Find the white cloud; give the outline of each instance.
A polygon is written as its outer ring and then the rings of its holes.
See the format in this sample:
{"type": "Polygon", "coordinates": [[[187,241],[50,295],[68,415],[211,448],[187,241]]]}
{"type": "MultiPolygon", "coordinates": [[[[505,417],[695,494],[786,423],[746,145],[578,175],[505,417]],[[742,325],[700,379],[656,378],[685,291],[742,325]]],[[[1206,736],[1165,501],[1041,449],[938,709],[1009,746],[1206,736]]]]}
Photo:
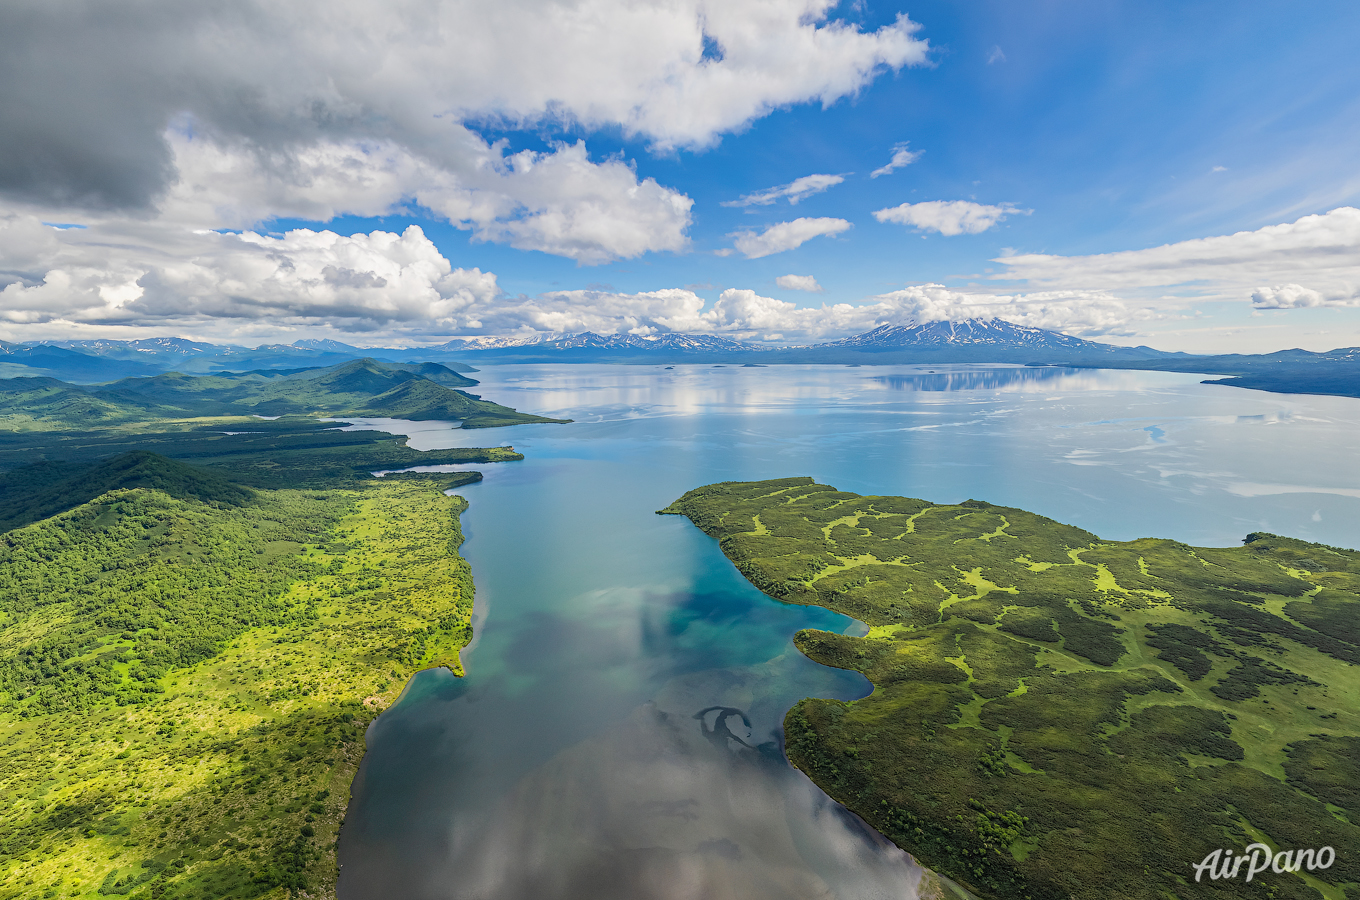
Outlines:
{"type": "Polygon", "coordinates": [[[928,201],[914,204],[904,203],[898,206],[874,211],[873,216],[880,222],[894,222],[913,226],[921,230],[935,231],[947,237],[965,233],[976,234],[987,230],[1010,214],[1029,214],[1030,210],[1020,210],[1010,204],[986,205],[968,201],[928,201]]]}
{"type": "Polygon", "coordinates": [[[1009,295],[997,295],[953,290],[940,285],[924,285],[905,289],[877,297],[884,320],[925,322],[999,318],[1016,324],[1074,334],[1128,334],[1132,324],[1156,318],[1158,314],[1149,308],[1132,308],[1114,295],[1099,291],[1051,291],[1009,295]]]}
{"type": "Polygon", "coordinates": [[[1110,295],[1093,292],[1044,292],[1026,295],[991,295],[956,291],[934,283],[877,296],[859,304],[839,303],[806,308],[747,289],[727,288],[711,306],[690,291],[677,289],[631,294],[591,291],[561,291],[533,297],[502,298],[480,315],[484,331],[496,334],[590,331],[647,335],[662,332],[722,334],[742,339],[788,342],[814,342],[861,333],[885,323],[907,324],[995,317],[1025,325],[1084,334],[1127,333],[1130,325],[1156,316],[1150,309],[1131,309],[1110,295]]]}
{"type": "Polygon", "coordinates": [[[462,149],[470,163],[455,173],[390,142],[320,143],[288,154],[271,156],[190,137],[183,128],[169,136],[179,179],[162,202],[160,220],[196,228],[244,228],[275,216],[325,221],[342,214],[379,215],[410,206],[422,207],[483,239],[567,257],[589,265],[656,251],[685,250],[692,200],[647,178],[640,180],[633,168],[619,159],[591,162],[583,142],[557,145],[551,152],[524,151],[506,156],[503,145],[489,145],[468,131],[461,135],[462,149]]]}
{"type": "Polygon", "coordinates": [[[723,201],[721,205],[727,207],[744,207],[754,205],[770,205],[782,198],[786,198],[790,204],[796,204],[807,197],[824,191],[845,181],[843,176],[826,174],[814,174],[801,177],[788,184],[774,187],[761,191],[746,195],[735,201],[723,201]]]}
{"type": "Polygon", "coordinates": [[[1015,255],[994,260],[1006,270],[993,278],[1026,281],[1030,286],[1071,290],[1105,290],[1167,298],[1166,303],[1190,300],[1250,300],[1259,309],[1279,309],[1312,306],[1353,306],[1360,297],[1360,210],[1344,206],[1321,215],[1304,216],[1296,221],[1228,235],[1191,240],[1147,249],[1077,257],[1033,254],[1015,255]]]}
{"type": "MultiPolygon", "coordinates": [[[[1084,257],[1021,255],[996,259],[1007,277],[1029,279],[1026,290],[1004,294],[924,284],[860,301],[805,307],[742,289],[728,289],[711,305],[687,288],[626,294],[608,290],[560,291],[533,297],[506,297],[494,273],[452,265],[416,226],[402,232],[347,235],[304,229],[278,235],[193,230],[157,220],[108,219],[82,229],[47,226],[34,216],[10,212],[0,217],[0,335],[20,339],[118,332],[132,335],[179,333],[215,340],[279,339],[284,334],[364,335],[369,342],[423,340],[462,334],[592,331],[646,334],[668,331],[719,333],[745,338],[808,342],[859,333],[880,324],[996,317],[1016,323],[1086,335],[1128,335],[1134,327],[1168,316],[1194,299],[1249,300],[1259,310],[1360,305],[1360,210],[1344,208],[1282,225],[1144,250],[1084,257]]],[[[832,219],[781,223],[759,235],[743,235],[757,255],[850,227],[848,221],[832,219]]],[[[788,290],[816,286],[813,276],[783,276],[776,282],[788,290]]]]}
{"type": "Polygon", "coordinates": [[[820,293],[824,290],[813,275],[801,275],[789,274],[776,277],[776,284],[780,287],[787,289],[809,292],[820,293]]]}
{"type": "Polygon", "coordinates": [[[754,232],[739,232],[728,236],[734,238],[735,248],[749,258],[758,258],[793,249],[818,236],[839,234],[852,227],[851,223],[844,219],[824,217],[814,218],[800,218],[787,222],[775,223],[758,234],[754,232]]]}
{"type": "Polygon", "coordinates": [[[907,143],[902,143],[895,146],[889,163],[871,172],[870,179],[875,178],[892,173],[896,169],[902,168],[914,162],[922,156],[924,151],[910,151],[907,143]]]}
{"type": "MultiPolygon", "coordinates": [[[[743,289],[726,289],[711,306],[689,289],[667,289],[629,294],[606,290],[555,291],[532,297],[503,295],[494,273],[453,266],[415,225],[398,234],[380,231],[350,235],[302,229],[278,235],[192,231],[159,223],[105,223],[63,231],[18,214],[0,218],[0,269],[12,280],[0,292],[0,335],[24,338],[178,333],[209,340],[276,341],[291,333],[303,336],[326,334],[366,342],[439,340],[455,335],[594,331],[604,333],[696,332],[726,334],[742,338],[808,342],[859,333],[886,322],[916,322],[996,316],[1024,324],[1094,334],[1117,331],[1148,315],[1098,291],[1050,291],[1008,297],[957,291],[938,285],[918,286],[874,297],[865,302],[803,307],[743,289]]],[[[806,290],[818,287],[812,275],[779,277],[780,286],[806,290]]]]}
{"type": "Polygon", "coordinates": [[[956,291],[937,284],[916,286],[874,297],[860,304],[837,303],[813,308],[761,296],[750,290],[728,289],[712,307],[687,320],[674,322],[675,330],[720,332],[757,340],[777,333],[783,341],[813,342],[858,334],[883,324],[918,324],[936,321],[959,321],[975,318],[1000,318],[1017,324],[1081,334],[1127,333],[1130,325],[1156,316],[1150,309],[1131,309],[1111,295],[1095,292],[1043,292],[1025,295],[993,295],[956,291]]]}
{"type": "Polygon", "coordinates": [[[1295,308],[1360,306],[1360,292],[1348,294],[1343,293],[1327,295],[1315,290],[1291,283],[1282,285],[1257,287],[1251,294],[1252,306],[1258,309],[1290,309],[1295,308]]]}
{"type": "Polygon", "coordinates": [[[708,328],[685,327],[703,322],[700,316],[705,301],[691,291],[682,288],[631,294],[586,290],[549,292],[535,297],[502,298],[479,309],[480,331],[490,334],[507,334],[527,331],[565,333],[588,331],[605,334],[627,333],[644,335],[662,331],[712,330],[708,328]]]}
{"type": "Polygon", "coordinates": [[[155,0],[121,9],[92,29],[83,3],[53,0],[32,14],[4,19],[7,40],[23,52],[0,55],[0,79],[12,107],[29,111],[0,126],[0,191],[51,221],[84,221],[74,210],[130,209],[213,228],[250,226],[276,217],[387,213],[418,202],[483,238],[591,262],[683,247],[689,198],[637,175],[622,160],[590,161],[582,144],[516,154],[480,138],[465,123],[488,122],[497,128],[565,125],[619,130],[663,150],[705,146],[779,107],[815,101],[827,105],[854,94],[883,72],[927,61],[928,46],[905,16],[874,31],[828,17],[836,0],[755,0],[717,4],[702,0],[449,0],[388,4],[347,0],[303,0],[282,4],[192,4],[155,0]],[[719,58],[704,57],[706,39],[720,48],[719,58]],[[81,66],[70,65],[77,44],[81,66]]]}
{"type": "MultiPolygon", "coordinates": [[[[501,294],[494,273],[453,267],[416,225],[399,235],[382,231],[345,237],[329,231],[294,230],[282,236],[187,231],[150,223],[131,227],[118,223],[64,231],[48,228],[50,242],[0,242],[0,272],[14,273],[0,295],[0,323],[49,325],[49,332],[70,326],[184,328],[221,335],[240,327],[268,329],[325,325],[348,331],[450,331],[466,326],[501,294]]],[[[11,215],[0,221],[0,235],[33,233],[33,220],[11,215]]]]}
{"type": "Polygon", "coordinates": [[[1003,50],[998,45],[994,45],[987,58],[987,64],[990,65],[1000,62],[1005,62],[1007,58],[1003,50]]]}

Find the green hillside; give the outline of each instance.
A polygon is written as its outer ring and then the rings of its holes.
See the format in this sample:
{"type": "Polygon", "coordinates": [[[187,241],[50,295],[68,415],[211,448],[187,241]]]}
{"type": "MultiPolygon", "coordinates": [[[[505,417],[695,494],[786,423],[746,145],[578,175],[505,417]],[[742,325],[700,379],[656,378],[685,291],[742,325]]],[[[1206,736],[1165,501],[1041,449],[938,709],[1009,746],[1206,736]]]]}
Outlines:
{"type": "Polygon", "coordinates": [[[429,362],[421,363],[386,363],[390,367],[402,370],[449,387],[471,387],[480,384],[478,380],[466,376],[461,372],[478,371],[470,366],[449,365],[429,362]]]}
{"type": "Polygon", "coordinates": [[[1077,898],[1081,900],[1252,897],[1341,899],[1360,887],[1360,553],[1263,534],[1250,535],[1239,549],[1194,548],[1171,540],[1110,541],[1025,511],[974,501],[950,506],[897,497],[861,496],[798,478],[763,482],[717,484],[691,491],[663,512],[684,514],[708,534],[751,582],[778,600],[829,607],[870,625],[863,639],[813,630],[798,633],[796,645],[816,661],[864,673],[875,690],[858,702],[804,699],[785,718],[787,754],[812,780],[926,864],[989,898],[1077,898]],[[1196,881],[1194,865],[1224,848],[1239,854],[1257,840],[1278,851],[1335,849],[1330,868],[1196,881]]]}
{"type": "Polygon", "coordinates": [[[176,899],[335,897],[335,841],[362,754],[365,729],[416,670],[443,665],[460,674],[459,650],[469,640],[473,589],[469,567],[458,554],[461,501],[443,490],[482,478],[475,470],[428,475],[400,471],[411,467],[523,460],[511,446],[413,451],[404,436],[359,430],[320,417],[349,416],[460,420],[465,428],[556,421],[522,414],[459,390],[476,382],[435,364],[389,365],[362,360],[326,369],[202,376],[170,374],[89,387],[38,377],[0,381],[0,898],[176,899]]]}
{"type": "Polygon", "coordinates": [[[458,554],[461,499],[444,496],[442,483],[408,477],[326,492],[266,491],[198,499],[191,494],[221,487],[172,465],[141,458],[102,467],[85,477],[166,479],[169,490],[118,487],[58,515],[0,535],[0,898],[172,899],[334,897],[336,836],[362,752],[365,728],[418,669],[445,665],[461,673],[458,651],[469,639],[473,590],[469,568],[458,554]]]}
{"type": "Polygon", "coordinates": [[[88,467],[50,462],[27,467],[0,476],[0,531],[7,531],[79,506],[113,490],[151,487],[177,499],[192,499],[207,503],[239,506],[253,497],[253,492],[230,481],[216,472],[183,464],[146,451],[130,451],[88,467]]]}
{"type": "Polygon", "coordinates": [[[17,429],[46,425],[72,424],[87,427],[144,419],[148,414],[147,404],[131,399],[121,402],[98,398],[82,387],[46,377],[19,377],[0,380],[0,428],[17,429]]]}
{"type": "Polygon", "coordinates": [[[350,416],[461,420],[467,428],[564,421],[524,414],[452,387],[477,383],[435,363],[396,365],[363,358],[329,368],[214,375],[186,375],[174,372],[148,377],[129,378],[103,385],[78,386],[47,378],[0,379],[0,430],[20,431],[113,426],[170,419],[237,416],[350,416]]]}

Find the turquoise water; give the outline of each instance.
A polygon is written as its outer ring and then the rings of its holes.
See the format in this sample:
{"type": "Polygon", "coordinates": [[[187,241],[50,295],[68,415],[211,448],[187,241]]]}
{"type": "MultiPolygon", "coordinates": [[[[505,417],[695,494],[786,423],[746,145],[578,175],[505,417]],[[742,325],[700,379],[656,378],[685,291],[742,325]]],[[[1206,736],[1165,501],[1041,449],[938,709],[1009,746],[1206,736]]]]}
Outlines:
{"type": "Polygon", "coordinates": [[[780,605],[751,588],[687,519],[653,514],[690,488],[715,481],[809,475],[842,489],[954,502],[970,498],[1023,507],[1119,540],[1151,534],[1222,547],[1260,529],[1347,546],[1360,546],[1360,400],[1266,394],[1198,383],[1198,376],[1002,367],[706,367],[518,366],[484,369],[480,393],[521,410],[576,419],[573,425],[462,431],[443,423],[366,423],[408,433],[417,449],[510,443],[527,455],[525,462],[480,467],[486,481],[458,490],[471,504],[463,520],[477,591],[476,640],[464,653],[465,679],[437,670],[415,676],[402,700],[375,723],[341,840],[340,898],[912,898],[920,873],[912,861],[832,803],[781,758],[778,728],[786,709],[803,696],[857,698],[869,687],[860,676],[811,664],[789,641],[799,627],[854,631],[856,623],[823,610],[780,605]]]}

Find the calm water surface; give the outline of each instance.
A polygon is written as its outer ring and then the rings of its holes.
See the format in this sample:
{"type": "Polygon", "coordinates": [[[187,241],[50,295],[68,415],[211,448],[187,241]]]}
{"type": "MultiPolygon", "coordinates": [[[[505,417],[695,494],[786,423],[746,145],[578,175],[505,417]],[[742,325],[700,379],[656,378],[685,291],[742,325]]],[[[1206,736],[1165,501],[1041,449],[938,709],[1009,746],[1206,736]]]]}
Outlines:
{"type": "Polygon", "coordinates": [[[432,670],[415,676],[401,701],[375,723],[340,843],[342,900],[452,898],[666,898],[914,898],[921,873],[909,858],[848,815],[782,759],[779,727],[787,708],[805,695],[852,699],[868,692],[863,677],[815,665],[796,652],[790,638],[800,627],[855,631],[857,623],[824,610],[780,605],[747,585],[709,539],[682,518],[653,514],[687,490],[713,481],[809,475],[842,489],[954,502],[974,498],[1032,510],[1118,540],[1153,535],[1224,547],[1259,529],[1351,547],[1360,546],[1360,400],[1276,395],[1198,383],[1198,375],[1000,367],[490,367],[477,374],[486,397],[526,411],[577,419],[573,425],[462,431],[443,423],[364,423],[409,434],[417,449],[510,443],[527,455],[525,462],[482,466],[486,481],[457,491],[472,503],[463,520],[477,591],[475,642],[463,655],[467,677],[432,670]]]}

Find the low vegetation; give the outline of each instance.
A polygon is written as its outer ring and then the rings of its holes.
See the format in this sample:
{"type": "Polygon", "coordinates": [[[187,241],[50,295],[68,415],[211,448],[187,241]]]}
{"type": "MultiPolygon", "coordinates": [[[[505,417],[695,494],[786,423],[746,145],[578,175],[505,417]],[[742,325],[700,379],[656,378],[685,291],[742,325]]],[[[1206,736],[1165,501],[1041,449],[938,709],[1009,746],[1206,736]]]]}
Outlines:
{"type": "Polygon", "coordinates": [[[1324,898],[1340,900],[1360,887],[1360,553],[1263,534],[1251,534],[1240,549],[1197,548],[1169,540],[1110,541],[1025,511],[974,501],[949,506],[898,497],[860,496],[798,478],[714,485],[692,491],[662,512],[684,514],[709,534],[751,583],[781,601],[825,606],[869,624],[865,638],[803,630],[794,641],[813,660],[864,673],[875,690],[858,702],[804,699],[785,718],[787,753],[817,784],[928,865],[988,898],[1324,898]],[[1197,881],[1192,866],[1222,847],[1242,850],[1258,840],[1277,850],[1335,848],[1335,863],[1326,870],[1197,881]]]}
{"type": "Polygon", "coordinates": [[[44,497],[65,510],[0,535],[0,898],[128,897],[137,900],[335,895],[335,844],[367,726],[418,669],[443,665],[461,673],[458,651],[469,639],[473,589],[468,566],[458,554],[461,500],[442,493],[448,482],[413,476],[355,481],[326,491],[247,489],[210,473],[145,454],[94,467],[74,479],[48,478],[44,497]]]}

